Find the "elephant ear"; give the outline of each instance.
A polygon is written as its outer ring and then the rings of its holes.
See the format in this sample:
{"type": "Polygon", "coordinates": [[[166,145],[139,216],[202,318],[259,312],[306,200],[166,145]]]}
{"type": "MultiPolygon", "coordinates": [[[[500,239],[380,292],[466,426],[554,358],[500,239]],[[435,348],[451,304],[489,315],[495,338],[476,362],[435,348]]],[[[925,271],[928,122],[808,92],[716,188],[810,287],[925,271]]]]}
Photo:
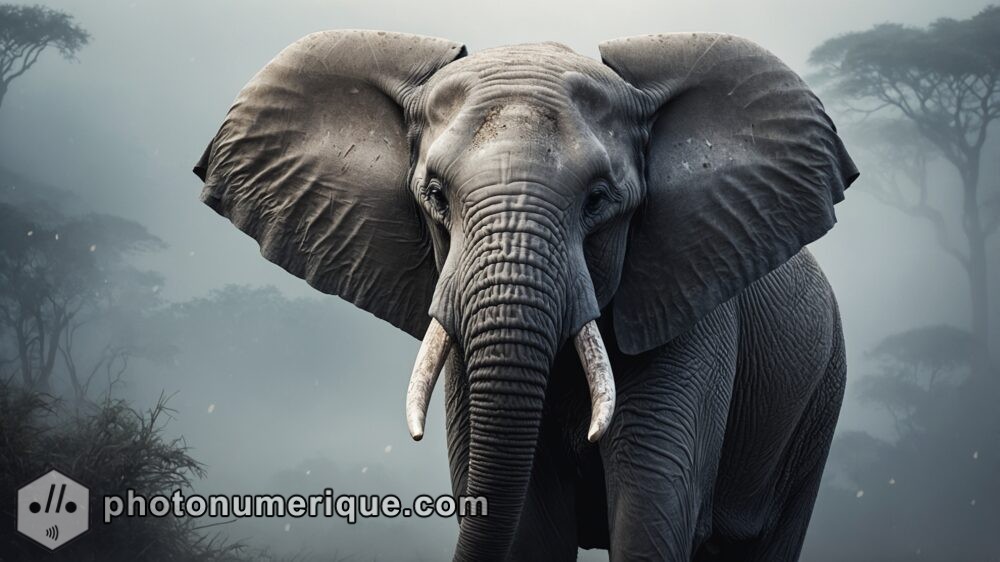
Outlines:
{"type": "Polygon", "coordinates": [[[649,124],[645,176],[647,196],[634,218],[621,283],[614,301],[614,321],[620,348],[627,353],[640,353],[666,343],[828,231],[836,221],[833,208],[858,173],[819,100],[793,71],[765,49],[744,39],[726,35],[687,33],[625,38],[604,43],[599,46],[603,61],[637,89],[649,124]]]}
{"type": "Polygon", "coordinates": [[[431,243],[407,184],[411,161],[409,116],[420,87],[435,71],[466,53],[462,45],[441,39],[384,32],[348,30],[314,33],[287,47],[241,90],[219,131],[193,170],[205,183],[201,199],[259,242],[262,255],[325,293],[336,294],[419,338],[429,323],[428,311],[437,275],[431,243]]]}

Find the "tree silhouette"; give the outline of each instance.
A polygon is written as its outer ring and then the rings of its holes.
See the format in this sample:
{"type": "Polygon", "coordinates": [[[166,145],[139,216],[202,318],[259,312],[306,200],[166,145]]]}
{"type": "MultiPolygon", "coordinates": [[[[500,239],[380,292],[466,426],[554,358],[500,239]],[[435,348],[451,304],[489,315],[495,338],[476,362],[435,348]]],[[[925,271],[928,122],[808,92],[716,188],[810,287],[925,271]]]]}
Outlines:
{"type": "Polygon", "coordinates": [[[111,383],[124,371],[129,355],[147,346],[133,326],[145,311],[158,303],[155,288],[162,283],[161,275],[136,269],[124,258],[135,252],[160,248],[163,243],[135,222],[107,215],[90,215],[62,219],[57,225],[40,223],[16,208],[0,203],[0,375],[18,377],[25,388],[46,392],[52,391],[53,373],[64,372],[76,401],[85,400],[91,383],[99,375],[106,375],[111,383]]]}
{"type": "Polygon", "coordinates": [[[879,368],[877,372],[860,377],[856,388],[861,402],[881,406],[893,420],[898,438],[903,438],[925,430],[923,423],[939,421],[928,414],[940,403],[941,395],[947,393],[946,389],[961,384],[968,373],[970,357],[974,357],[976,344],[968,332],[945,324],[914,329],[888,336],[867,353],[879,368]]]}
{"type": "Polygon", "coordinates": [[[78,51],[89,42],[90,35],[82,28],[73,22],[73,17],[65,13],[41,6],[23,6],[3,4],[0,7],[0,107],[12,81],[27,72],[37,61],[42,52],[51,47],[56,48],[65,59],[73,59],[78,51]]]}
{"type": "MultiPolygon", "coordinates": [[[[873,144],[888,148],[891,154],[884,154],[908,175],[909,196],[894,181],[880,186],[879,198],[911,215],[927,220],[937,231],[939,243],[962,265],[969,279],[973,334],[980,342],[989,343],[989,296],[987,240],[1000,226],[1000,193],[987,193],[981,178],[982,155],[991,124],[1000,116],[1000,8],[990,6],[968,20],[940,19],[923,29],[883,23],[867,31],[850,33],[826,41],[811,52],[810,62],[821,69],[817,77],[832,93],[837,94],[849,111],[865,117],[877,114],[889,120],[868,129],[881,135],[873,144]],[[964,249],[949,241],[945,216],[928,197],[927,160],[934,154],[941,155],[959,174],[962,200],[961,223],[965,241],[964,249]]],[[[985,364],[981,361],[976,371],[985,371],[985,364]]]]}

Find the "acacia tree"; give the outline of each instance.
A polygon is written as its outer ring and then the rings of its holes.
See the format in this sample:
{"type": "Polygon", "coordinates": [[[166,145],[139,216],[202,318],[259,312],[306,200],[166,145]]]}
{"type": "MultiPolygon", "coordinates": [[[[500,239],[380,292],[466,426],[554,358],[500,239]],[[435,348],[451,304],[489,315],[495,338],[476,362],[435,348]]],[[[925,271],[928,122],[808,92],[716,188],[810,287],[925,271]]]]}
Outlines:
{"type": "Polygon", "coordinates": [[[78,51],[89,42],[89,35],[84,29],[73,22],[73,17],[63,12],[40,6],[25,6],[0,4],[0,106],[11,82],[25,73],[36,63],[41,53],[50,47],[57,49],[65,59],[73,59],[78,51]]]}
{"type": "Polygon", "coordinates": [[[861,402],[879,406],[892,418],[898,439],[920,438],[920,433],[927,431],[927,425],[939,422],[941,402],[965,381],[975,346],[968,331],[945,325],[938,325],[913,329],[886,337],[867,354],[879,367],[877,372],[863,376],[857,383],[861,402]]]}
{"type": "Polygon", "coordinates": [[[881,146],[889,150],[889,156],[908,178],[909,194],[893,181],[880,187],[880,199],[933,225],[944,248],[961,264],[968,276],[973,336],[984,344],[989,342],[989,297],[987,241],[1000,225],[1000,198],[994,184],[990,194],[981,175],[982,156],[991,125],[1000,115],[1000,8],[990,7],[967,20],[941,19],[922,29],[893,24],[878,25],[867,31],[850,33],[826,41],[810,53],[810,63],[820,68],[817,78],[842,101],[848,111],[866,118],[876,114],[896,123],[881,129],[881,146]],[[949,241],[945,216],[928,196],[927,161],[935,153],[957,170],[962,201],[960,222],[965,244],[963,248],[949,241]]]}
{"type": "Polygon", "coordinates": [[[112,381],[123,372],[130,354],[143,350],[134,326],[142,312],[157,303],[155,287],[162,283],[160,275],[136,269],[125,260],[131,253],[159,249],[163,243],[138,224],[112,216],[96,215],[68,218],[50,225],[37,222],[18,209],[0,203],[0,358],[4,359],[0,372],[6,378],[18,377],[26,389],[45,392],[53,391],[53,374],[63,372],[75,400],[85,401],[91,383],[99,375],[106,375],[112,381]]]}

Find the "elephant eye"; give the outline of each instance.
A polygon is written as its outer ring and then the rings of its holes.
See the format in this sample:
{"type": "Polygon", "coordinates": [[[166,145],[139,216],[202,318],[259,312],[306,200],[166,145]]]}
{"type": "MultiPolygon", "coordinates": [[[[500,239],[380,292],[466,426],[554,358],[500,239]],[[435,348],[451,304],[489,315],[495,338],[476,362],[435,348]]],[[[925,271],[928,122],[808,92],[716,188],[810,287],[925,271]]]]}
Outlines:
{"type": "Polygon", "coordinates": [[[585,204],[584,209],[587,214],[592,215],[599,214],[605,204],[610,198],[610,192],[606,182],[602,181],[593,187],[588,194],[585,204]]]}
{"type": "Polygon", "coordinates": [[[431,179],[426,185],[423,191],[423,195],[433,209],[442,215],[446,213],[448,209],[448,201],[446,197],[442,186],[439,180],[435,179],[431,179]]]}

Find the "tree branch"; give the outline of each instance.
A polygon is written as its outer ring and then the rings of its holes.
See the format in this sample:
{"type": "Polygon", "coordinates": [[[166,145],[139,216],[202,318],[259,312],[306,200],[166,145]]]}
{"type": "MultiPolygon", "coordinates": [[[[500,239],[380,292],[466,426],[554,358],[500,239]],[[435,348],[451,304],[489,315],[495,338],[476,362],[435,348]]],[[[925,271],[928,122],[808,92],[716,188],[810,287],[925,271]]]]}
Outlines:
{"type": "Polygon", "coordinates": [[[41,53],[45,49],[46,45],[42,45],[29,49],[23,58],[19,69],[3,77],[4,84],[8,84],[13,80],[24,74],[28,70],[36,63],[41,53]]]}
{"type": "Polygon", "coordinates": [[[920,193],[917,202],[910,202],[903,195],[897,184],[890,180],[891,188],[887,188],[884,184],[879,188],[871,189],[871,186],[879,184],[870,184],[869,192],[882,203],[892,207],[909,216],[925,220],[933,227],[938,245],[961,264],[964,268],[969,269],[969,257],[953,244],[946,222],[942,213],[927,202],[927,183],[917,183],[920,193]]]}

